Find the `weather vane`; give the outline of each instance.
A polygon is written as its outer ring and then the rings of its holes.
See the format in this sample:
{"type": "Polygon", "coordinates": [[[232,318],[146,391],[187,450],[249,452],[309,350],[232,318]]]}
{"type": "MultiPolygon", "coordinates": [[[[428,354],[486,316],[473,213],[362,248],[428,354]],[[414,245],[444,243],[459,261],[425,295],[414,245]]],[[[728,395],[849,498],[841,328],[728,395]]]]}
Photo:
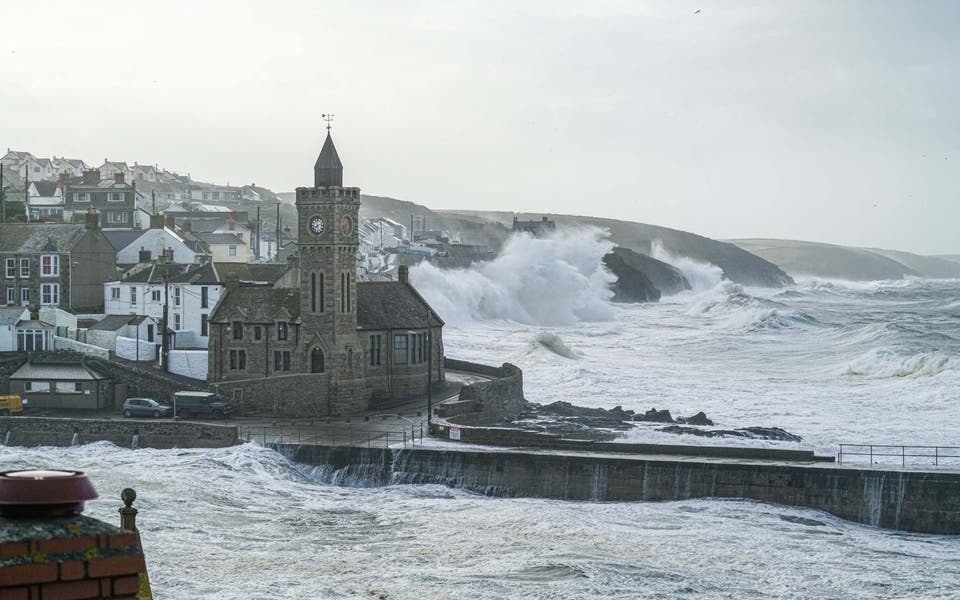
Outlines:
{"type": "Polygon", "coordinates": [[[331,123],[334,117],[334,114],[330,113],[329,114],[325,113],[326,114],[322,114],[322,118],[327,122],[327,131],[329,132],[331,129],[331,123]]]}

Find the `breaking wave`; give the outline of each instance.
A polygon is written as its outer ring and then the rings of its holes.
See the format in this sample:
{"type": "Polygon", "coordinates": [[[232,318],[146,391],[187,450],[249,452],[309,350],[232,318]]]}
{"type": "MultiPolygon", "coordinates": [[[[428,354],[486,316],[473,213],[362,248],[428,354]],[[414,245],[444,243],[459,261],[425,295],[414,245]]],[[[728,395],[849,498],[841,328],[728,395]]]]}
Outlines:
{"type": "Polygon", "coordinates": [[[542,347],[559,356],[570,359],[577,359],[580,357],[578,353],[567,345],[557,334],[549,332],[541,332],[536,335],[535,340],[536,346],[542,347]]]}
{"type": "Polygon", "coordinates": [[[788,328],[803,325],[815,325],[819,323],[815,317],[799,309],[790,308],[785,304],[772,300],[751,295],[740,286],[725,279],[708,292],[699,294],[686,310],[688,316],[700,316],[715,319],[720,328],[739,331],[753,331],[788,328]]]}
{"type": "Polygon", "coordinates": [[[723,270],[719,267],[710,263],[700,262],[688,257],[676,255],[665,249],[661,240],[654,240],[651,245],[651,257],[662,262],[669,264],[680,271],[690,284],[693,291],[701,291],[713,289],[723,281],[723,270]]]}
{"type": "Polygon", "coordinates": [[[602,258],[614,248],[606,232],[594,227],[559,232],[546,238],[535,238],[526,233],[511,236],[495,259],[466,269],[441,270],[425,261],[411,269],[410,277],[418,290],[448,323],[459,324],[488,320],[507,320],[533,325],[567,325],[584,321],[605,321],[613,318],[614,310],[610,302],[613,294],[609,287],[617,279],[603,265],[602,258]]]}
{"type": "Polygon", "coordinates": [[[863,376],[870,378],[885,378],[904,377],[917,378],[934,376],[949,371],[960,371],[960,361],[939,351],[927,352],[904,356],[888,348],[878,348],[870,351],[856,359],[847,366],[844,375],[863,376]]]}

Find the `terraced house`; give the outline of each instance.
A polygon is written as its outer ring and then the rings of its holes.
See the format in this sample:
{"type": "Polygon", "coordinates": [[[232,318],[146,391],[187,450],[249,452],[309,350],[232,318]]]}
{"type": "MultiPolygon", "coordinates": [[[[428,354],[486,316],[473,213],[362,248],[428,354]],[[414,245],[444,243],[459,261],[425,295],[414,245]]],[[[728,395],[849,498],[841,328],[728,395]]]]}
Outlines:
{"type": "Polygon", "coordinates": [[[63,216],[65,221],[82,221],[82,215],[94,210],[100,213],[101,227],[108,229],[128,229],[145,225],[137,223],[135,218],[137,194],[135,183],[129,183],[121,171],[114,173],[113,179],[101,180],[101,170],[91,169],[84,172],[80,181],[73,180],[65,181],[63,194],[64,198],[63,216]]]}
{"type": "Polygon", "coordinates": [[[99,226],[96,212],[87,215],[85,224],[59,223],[0,223],[0,304],[28,306],[54,306],[77,310],[100,310],[103,306],[103,283],[116,278],[116,253],[99,226]]]}

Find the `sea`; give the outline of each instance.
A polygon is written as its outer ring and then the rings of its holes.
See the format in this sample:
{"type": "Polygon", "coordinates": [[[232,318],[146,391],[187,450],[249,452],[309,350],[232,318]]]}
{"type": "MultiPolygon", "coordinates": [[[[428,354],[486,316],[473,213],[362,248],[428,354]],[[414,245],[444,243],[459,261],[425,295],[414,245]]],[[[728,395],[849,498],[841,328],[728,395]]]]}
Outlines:
{"type": "MultiPolygon", "coordinates": [[[[486,497],[437,485],[369,487],[360,479],[351,486],[330,485],[327,471],[295,463],[257,444],[202,450],[133,450],[97,443],[69,448],[0,448],[0,468],[71,468],[88,472],[101,494],[85,513],[115,523],[121,488],[136,488],[138,517],[155,598],[459,598],[960,598],[960,538],[889,531],[851,523],[821,512],[737,500],[690,500],[660,503],[579,502],[486,497]]],[[[797,284],[781,289],[748,288],[724,279],[721,269],[655,248],[656,256],[683,271],[693,289],[649,304],[614,304],[601,258],[613,246],[602,230],[565,231],[545,240],[521,235],[510,240],[496,260],[469,269],[445,272],[424,264],[412,270],[411,280],[445,319],[444,344],[448,356],[494,364],[510,362],[522,367],[527,400],[545,404],[560,400],[586,406],[636,410],[667,409],[677,417],[704,411],[718,428],[778,427],[802,438],[801,443],[733,438],[707,439],[658,431],[659,425],[642,424],[623,434],[627,440],[801,448],[835,456],[841,443],[960,446],[960,281],[913,280],[849,282],[797,277],[797,284]]]]}

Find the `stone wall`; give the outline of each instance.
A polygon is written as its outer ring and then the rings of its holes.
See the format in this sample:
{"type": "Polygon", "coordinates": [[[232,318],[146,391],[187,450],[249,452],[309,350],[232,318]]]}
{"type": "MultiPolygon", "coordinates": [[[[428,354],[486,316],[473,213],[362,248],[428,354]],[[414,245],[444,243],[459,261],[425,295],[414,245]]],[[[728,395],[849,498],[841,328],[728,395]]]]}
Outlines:
{"type": "Polygon", "coordinates": [[[76,434],[76,443],[81,444],[99,441],[108,441],[122,447],[134,446],[134,435],[137,435],[137,448],[213,448],[231,446],[240,443],[237,427],[212,424],[164,420],[147,420],[75,419],[15,416],[11,417],[0,417],[0,440],[11,446],[72,446],[76,434]]]}
{"type": "Polygon", "coordinates": [[[666,501],[696,498],[739,498],[819,510],[862,524],[911,532],[960,535],[960,473],[915,470],[903,471],[863,469],[817,463],[784,463],[710,458],[626,457],[507,451],[456,451],[424,448],[396,449],[286,445],[274,444],[275,448],[294,461],[325,467],[317,470],[331,483],[363,486],[397,484],[442,484],[493,496],[554,498],[584,501],[666,501]]]}
{"type": "Polygon", "coordinates": [[[450,422],[462,424],[489,424],[499,422],[517,415],[528,406],[523,394],[522,369],[506,362],[500,367],[496,367],[446,358],[445,369],[482,375],[492,379],[468,384],[461,389],[458,401],[441,404],[438,408],[438,416],[450,422]]]}
{"type": "Polygon", "coordinates": [[[133,362],[122,362],[116,359],[111,361],[95,359],[87,359],[86,363],[98,371],[110,377],[117,384],[126,384],[126,397],[148,397],[162,402],[170,400],[175,392],[187,390],[200,391],[210,391],[209,387],[205,381],[200,381],[157,370],[146,365],[133,362]]]}
{"type": "MultiPolygon", "coordinates": [[[[129,360],[143,362],[153,362],[157,360],[160,344],[155,342],[150,342],[122,336],[116,336],[116,354],[120,357],[129,360]]],[[[207,355],[204,352],[204,361],[207,355]]]]}
{"type": "Polygon", "coordinates": [[[325,373],[297,374],[231,381],[223,381],[212,385],[219,392],[222,399],[233,407],[235,414],[250,415],[258,414],[289,417],[317,417],[334,415],[337,407],[331,406],[329,396],[326,392],[329,387],[329,374],[325,373]],[[303,390],[313,390],[313,393],[305,394],[303,390]]]}
{"type": "Polygon", "coordinates": [[[174,373],[197,380],[206,381],[208,376],[208,352],[203,350],[171,350],[168,355],[169,363],[169,370],[174,373]]]}
{"type": "Polygon", "coordinates": [[[89,356],[94,356],[105,360],[109,359],[109,351],[104,347],[85,343],[59,336],[53,336],[53,341],[54,349],[59,350],[70,350],[82,353],[89,356]]]}

